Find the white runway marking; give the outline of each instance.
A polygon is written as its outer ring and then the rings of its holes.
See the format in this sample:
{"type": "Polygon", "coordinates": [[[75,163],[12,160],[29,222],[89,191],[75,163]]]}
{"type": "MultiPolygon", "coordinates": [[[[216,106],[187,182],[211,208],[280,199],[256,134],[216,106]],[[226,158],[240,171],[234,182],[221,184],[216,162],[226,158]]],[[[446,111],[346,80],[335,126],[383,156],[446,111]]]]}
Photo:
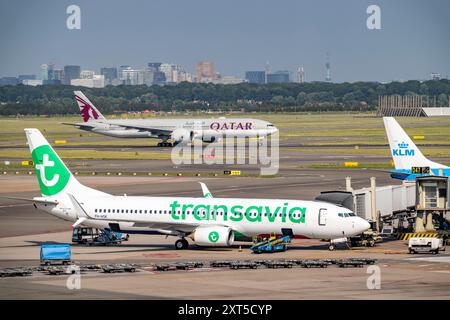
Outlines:
{"type": "Polygon", "coordinates": [[[437,262],[446,263],[450,263],[450,256],[444,256],[442,257],[429,257],[411,258],[407,259],[410,260],[421,261],[432,262],[437,262]]]}

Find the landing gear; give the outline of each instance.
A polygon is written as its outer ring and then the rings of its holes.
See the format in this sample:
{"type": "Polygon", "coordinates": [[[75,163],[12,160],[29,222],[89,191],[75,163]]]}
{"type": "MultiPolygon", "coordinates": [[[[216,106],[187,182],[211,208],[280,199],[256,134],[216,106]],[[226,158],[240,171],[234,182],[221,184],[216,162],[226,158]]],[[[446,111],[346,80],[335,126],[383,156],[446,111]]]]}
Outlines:
{"type": "Polygon", "coordinates": [[[330,244],[329,246],[329,250],[332,251],[334,251],[336,249],[335,244],[330,244]]]}
{"type": "Polygon", "coordinates": [[[188,241],[186,239],[182,238],[183,239],[180,239],[175,242],[175,246],[176,250],[180,250],[187,249],[189,245],[188,241]]]}
{"type": "Polygon", "coordinates": [[[169,142],[160,142],[156,145],[159,147],[173,147],[173,144],[169,142]]]}

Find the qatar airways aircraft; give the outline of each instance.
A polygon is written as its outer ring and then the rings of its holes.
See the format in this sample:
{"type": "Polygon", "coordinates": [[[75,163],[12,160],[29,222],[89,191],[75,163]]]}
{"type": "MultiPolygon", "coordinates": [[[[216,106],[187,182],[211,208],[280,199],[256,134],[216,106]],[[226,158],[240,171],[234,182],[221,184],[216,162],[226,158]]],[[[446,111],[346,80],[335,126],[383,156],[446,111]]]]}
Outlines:
{"type": "Polygon", "coordinates": [[[81,112],[83,118],[83,122],[74,124],[68,123],[63,123],[67,125],[72,125],[82,130],[119,138],[154,138],[163,140],[157,146],[169,147],[174,145],[167,140],[171,139],[175,144],[180,143],[188,143],[196,139],[209,143],[218,141],[225,136],[237,137],[264,138],[279,131],[274,125],[266,121],[248,118],[240,118],[228,119],[224,118],[214,119],[135,119],[107,120],[81,91],[74,91],[75,97],[81,112]]]}
{"type": "Polygon", "coordinates": [[[257,235],[282,234],[297,238],[340,239],[360,234],[370,227],[367,221],[357,216],[347,208],[324,202],[281,199],[260,199],[220,198],[212,197],[206,185],[202,184],[204,197],[158,197],[136,196],[115,196],[85,186],[78,182],[38,129],[25,129],[27,139],[31,151],[42,196],[31,199],[19,199],[30,201],[39,209],[63,219],[75,222],[74,226],[81,225],[98,228],[106,228],[127,233],[156,233],[175,236],[179,238],[175,243],[175,249],[186,249],[188,245],[187,237],[191,238],[198,246],[231,246],[235,240],[250,239],[257,235]]]}

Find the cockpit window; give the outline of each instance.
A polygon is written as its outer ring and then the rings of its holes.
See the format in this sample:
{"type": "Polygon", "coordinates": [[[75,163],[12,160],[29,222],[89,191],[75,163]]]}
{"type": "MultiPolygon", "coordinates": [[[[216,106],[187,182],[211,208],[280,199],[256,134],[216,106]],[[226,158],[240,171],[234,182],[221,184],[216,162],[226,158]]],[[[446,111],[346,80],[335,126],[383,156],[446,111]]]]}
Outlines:
{"type": "Polygon", "coordinates": [[[344,213],[338,213],[338,216],[344,218],[354,216],[356,215],[352,212],[346,212],[344,213]]]}
{"type": "Polygon", "coordinates": [[[274,127],[274,125],[272,124],[267,124],[267,127],[274,127]]]}

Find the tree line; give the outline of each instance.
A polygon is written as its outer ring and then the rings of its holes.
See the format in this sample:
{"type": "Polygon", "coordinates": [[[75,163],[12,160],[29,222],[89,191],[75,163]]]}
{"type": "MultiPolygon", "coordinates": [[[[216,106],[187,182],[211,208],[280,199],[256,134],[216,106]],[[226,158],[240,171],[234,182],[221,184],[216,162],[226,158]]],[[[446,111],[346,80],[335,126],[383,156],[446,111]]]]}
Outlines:
{"type": "Polygon", "coordinates": [[[413,95],[436,96],[439,106],[448,106],[448,97],[450,93],[450,80],[445,80],[433,81],[413,81],[383,83],[375,82],[335,83],[319,82],[273,84],[259,85],[246,83],[231,85],[191,83],[181,83],[176,85],[156,86],[108,86],[104,88],[90,88],[59,85],[29,86],[21,85],[0,87],[0,115],[51,115],[78,114],[78,108],[74,99],[73,90],[81,90],[99,108],[102,113],[109,114],[120,111],[142,111],[148,109],[158,111],[197,111],[201,110],[261,112],[340,111],[368,111],[377,109],[379,95],[413,95]]]}

